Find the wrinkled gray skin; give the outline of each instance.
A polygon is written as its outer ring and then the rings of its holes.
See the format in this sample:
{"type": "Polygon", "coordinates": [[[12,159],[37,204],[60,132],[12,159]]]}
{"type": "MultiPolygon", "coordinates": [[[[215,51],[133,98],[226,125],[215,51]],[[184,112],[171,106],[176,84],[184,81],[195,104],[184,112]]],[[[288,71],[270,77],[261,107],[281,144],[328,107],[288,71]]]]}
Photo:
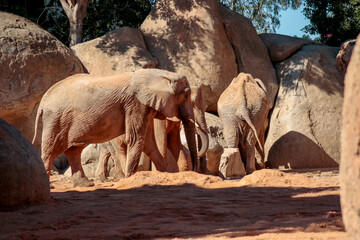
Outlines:
{"type": "MultiPolygon", "coordinates": [[[[135,72],[103,77],[94,77],[87,74],[78,74],[67,78],[53,85],[44,95],[40,103],[37,114],[35,127],[36,129],[41,118],[43,125],[41,147],[41,155],[49,176],[54,158],[64,152],[68,158],[72,171],[72,178],[74,186],[88,186],[92,184],[86,177],[81,165],[81,152],[87,144],[105,142],[124,134],[127,153],[127,163],[125,171],[125,177],[132,175],[136,170],[142,150],[150,155],[159,171],[165,171],[164,160],[156,145],[153,130],[153,119],[156,117],[161,119],[182,120],[189,143],[192,161],[196,165],[197,155],[195,136],[194,115],[190,97],[191,92],[189,84],[185,76],[175,73],[157,69],[143,69],[135,72]],[[145,139],[149,139],[148,144],[144,145],[145,139]]],[[[33,141],[37,138],[35,134],[33,141]]]]}
{"type": "MultiPolygon", "coordinates": [[[[160,152],[166,161],[165,164],[166,170],[170,172],[187,171],[192,170],[193,165],[187,149],[185,149],[181,142],[180,135],[180,130],[181,124],[178,122],[168,120],[154,119],[154,131],[156,142],[160,152]],[[169,150],[173,157],[168,157],[168,152],[169,150]],[[177,161],[175,162],[168,162],[170,161],[177,161]]],[[[112,156],[115,164],[115,178],[120,179],[124,177],[124,170],[126,167],[126,148],[124,135],[111,140],[111,141],[101,144],[99,163],[95,174],[98,179],[105,181],[108,175],[107,168],[109,157],[112,156]]],[[[205,154],[208,148],[209,141],[205,116],[206,105],[203,99],[201,90],[199,87],[191,86],[191,100],[193,107],[196,126],[196,132],[199,140],[199,148],[198,157],[200,157],[201,165],[197,163],[197,169],[194,169],[199,172],[205,172],[200,166],[205,165],[202,167],[206,169],[206,164],[205,154]]],[[[142,156],[142,160],[149,165],[149,159],[154,162],[150,155],[148,158],[142,156]]],[[[147,143],[148,139],[144,140],[146,145],[151,143],[147,143]]],[[[150,165],[148,169],[143,170],[150,170],[150,165]]]]}
{"type": "Polygon", "coordinates": [[[249,174],[256,170],[255,157],[255,146],[262,157],[258,164],[258,168],[264,168],[264,137],[268,111],[268,103],[266,95],[266,90],[264,85],[260,79],[254,79],[251,74],[240,73],[232,82],[228,87],[221,95],[218,102],[218,113],[223,123],[225,140],[229,148],[239,148],[241,155],[246,167],[246,173],[249,174]]]}

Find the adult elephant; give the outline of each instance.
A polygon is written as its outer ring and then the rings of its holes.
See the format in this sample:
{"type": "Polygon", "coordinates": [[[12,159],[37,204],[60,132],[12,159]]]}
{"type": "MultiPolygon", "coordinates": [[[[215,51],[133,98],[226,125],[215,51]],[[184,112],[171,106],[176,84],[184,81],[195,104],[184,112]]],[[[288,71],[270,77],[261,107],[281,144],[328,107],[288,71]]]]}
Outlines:
{"type": "Polygon", "coordinates": [[[231,83],[221,95],[218,101],[218,113],[223,123],[225,140],[229,148],[239,148],[243,160],[246,166],[246,173],[252,173],[255,169],[255,146],[260,153],[261,159],[259,165],[260,168],[264,166],[264,137],[269,106],[266,95],[266,88],[260,79],[254,78],[250,74],[240,73],[237,77],[233,79],[231,83]]]}
{"type": "MultiPolygon", "coordinates": [[[[154,163],[160,171],[165,171],[164,160],[156,145],[153,130],[153,118],[168,119],[182,121],[185,129],[186,138],[189,143],[191,158],[195,166],[197,159],[197,153],[195,137],[194,115],[190,95],[191,91],[188,81],[184,75],[157,69],[143,69],[138,71],[105,77],[94,77],[87,74],[78,74],[67,78],[53,85],[44,95],[40,103],[37,114],[35,126],[35,133],[38,126],[39,120],[42,119],[43,129],[42,128],[41,155],[49,176],[54,158],[64,152],[68,158],[72,171],[72,179],[74,186],[87,186],[93,184],[85,176],[81,163],[81,152],[86,145],[108,141],[125,133],[125,140],[127,147],[127,163],[124,177],[128,177],[134,173],[139,162],[140,155],[143,150],[154,159],[154,163]],[[147,145],[143,146],[146,138],[150,138],[147,145]]],[[[33,143],[36,138],[36,133],[34,136],[33,143]]]]}
{"type": "MultiPolygon", "coordinates": [[[[194,169],[192,160],[188,153],[189,151],[181,144],[180,133],[181,123],[178,121],[173,121],[166,119],[154,119],[154,132],[157,145],[165,161],[165,167],[167,171],[171,172],[186,171],[194,169]]],[[[120,136],[100,145],[100,150],[99,163],[95,174],[98,179],[105,181],[108,174],[107,169],[108,161],[111,155],[113,157],[115,165],[115,178],[119,179],[124,176],[124,171],[126,168],[126,156],[127,154],[125,140],[124,136],[120,136]]],[[[199,149],[198,156],[200,159],[201,165],[198,163],[196,164],[198,172],[203,171],[199,167],[206,164],[205,155],[209,145],[209,141],[205,116],[206,104],[202,96],[201,88],[195,86],[191,86],[191,100],[193,108],[196,131],[198,137],[199,149]]],[[[156,159],[152,159],[152,155],[147,157],[142,155],[143,165],[149,166],[149,160],[151,160],[155,163],[156,159]]],[[[145,139],[145,145],[149,144],[150,139],[145,139]]]]}
{"type": "MultiPolygon", "coordinates": [[[[194,166],[189,158],[188,152],[181,143],[180,133],[181,123],[167,120],[154,119],[154,128],[155,138],[160,151],[166,161],[167,169],[171,172],[192,170],[194,166]],[[171,153],[172,157],[168,159],[168,151],[171,153]],[[171,163],[172,159],[176,161],[175,163],[171,163]],[[173,165],[173,169],[168,167],[173,165]]],[[[206,104],[203,98],[201,88],[195,86],[191,86],[191,101],[193,106],[197,136],[198,136],[199,149],[198,156],[200,158],[201,164],[197,163],[197,167],[196,171],[201,172],[200,167],[206,163],[205,155],[209,145],[208,133],[205,116],[206,104]]]]}

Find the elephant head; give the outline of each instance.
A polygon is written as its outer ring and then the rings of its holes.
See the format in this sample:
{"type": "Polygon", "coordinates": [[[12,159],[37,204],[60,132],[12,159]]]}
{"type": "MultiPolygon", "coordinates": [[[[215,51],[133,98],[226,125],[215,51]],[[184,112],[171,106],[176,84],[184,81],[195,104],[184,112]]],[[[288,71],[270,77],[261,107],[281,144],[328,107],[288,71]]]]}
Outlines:
{"type": "Polygon", "coordinates": [[[185,76],[180,74],[163,70],[153,69],[150,72],[146,69],[135,72],[130,80],[129,87],[135,94],[136,97],[141,103],[154,109],[166,118],[172,121],[182,121],[184,128],[186,139],[188,143],[191,157],[194,168],[196,170],[197,156],[197,152],[195,136],[195,122],[193,106],[191,102],[191,91],[190,86],[185,76]]]}

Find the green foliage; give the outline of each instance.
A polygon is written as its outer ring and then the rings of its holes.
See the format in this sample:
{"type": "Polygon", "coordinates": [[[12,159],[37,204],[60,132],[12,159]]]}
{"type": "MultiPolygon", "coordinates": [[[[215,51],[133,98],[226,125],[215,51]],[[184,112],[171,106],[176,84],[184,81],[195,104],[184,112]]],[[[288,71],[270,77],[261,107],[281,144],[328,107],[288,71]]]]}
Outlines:
{"type": "Polygon", "coordinates": [[[305,0],[306,7],[304,9],[304,14],[310,21],[310,25],[307,25],[303,30],[308,33],[313,34],[320,34],[320,41],[331,46],[338,46],[346,40],[356,38],[360,31],[360,0],[305,0]]]}
{"type": "MultiPolygon", "coordinates": [[[[84,20],[83,33],[83,41],[90,40],[101,36],[113,30],[126,26],[137,28],[141,24],[148,14],[151,9],[152,1],[148,0],[91,0],[87,10],[87,14],[84,20]]],[[[47,16],[48,24],[48,31],[55,35],[58,39],[67,45],[69,44],[69,22],[63,10],[59,1],[55,1],[52,6],[48,10],[47,16]]]]}
{"type": "Polygon", "coordinates": [[[285,10],[289,8],[296,9],[300,7],[302,0],[217,0],[232,10],[237,12],[243,15],[251,20],[258,33],[265,32],[275,32],[275,29],[280,26],[279,15],[279,10],[285,10]]]}
{"type": "Polygon", "coordinates": [[[0,0],[0,10],[3,11],[16,14],[17,15],[25,17],[34,22],[37,22],[40,15],[44,8],[44,0],[0,0]]]}

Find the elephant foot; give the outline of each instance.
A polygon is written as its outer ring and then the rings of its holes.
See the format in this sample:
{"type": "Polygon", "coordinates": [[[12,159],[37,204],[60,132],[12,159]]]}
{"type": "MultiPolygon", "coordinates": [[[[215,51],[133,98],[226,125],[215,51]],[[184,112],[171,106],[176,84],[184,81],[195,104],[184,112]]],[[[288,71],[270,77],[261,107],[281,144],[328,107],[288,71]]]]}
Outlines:
{"type": "Polygon", "coordinates": [[[94,185],[93,181],[90,180],[85,177],[81,177],[79,176],[73,175],[72,179],[73,185],[73,187],[89,187],[94,186],[94,185]]]}

